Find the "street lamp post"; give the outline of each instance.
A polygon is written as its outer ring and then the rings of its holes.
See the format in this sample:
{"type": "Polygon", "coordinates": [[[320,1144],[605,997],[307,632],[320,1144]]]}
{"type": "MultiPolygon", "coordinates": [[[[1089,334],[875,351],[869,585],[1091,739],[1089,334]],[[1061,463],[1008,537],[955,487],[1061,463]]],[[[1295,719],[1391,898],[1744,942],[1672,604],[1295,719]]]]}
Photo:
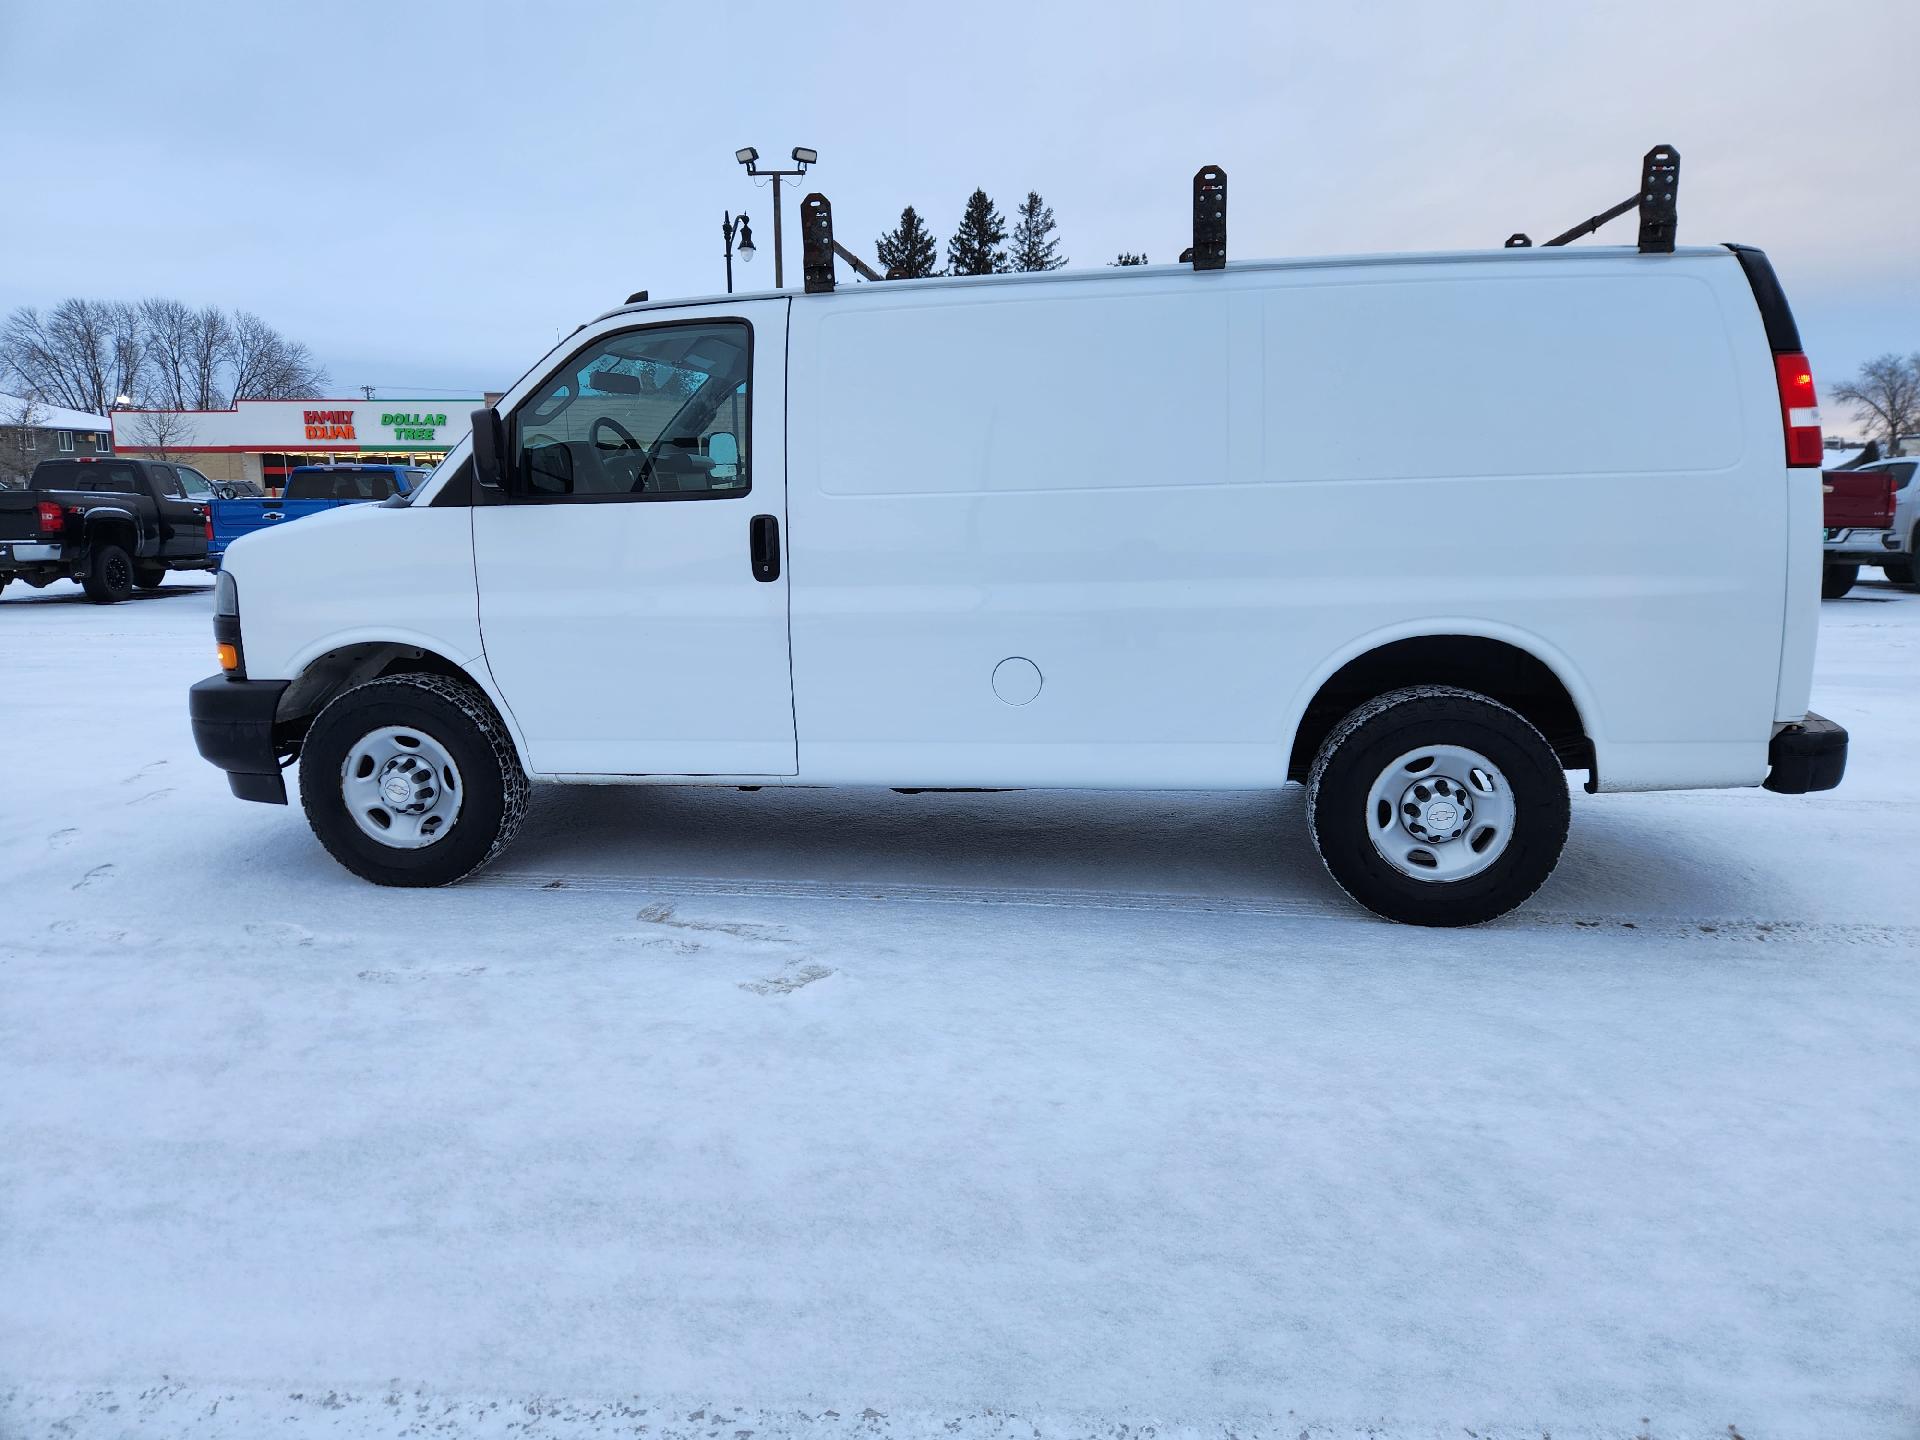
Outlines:
{"type": "Polygon", "coordinates": [[[737,218],[726,212],[722,228],[726,268],[726,293],[733,294],[733,258],[736,248],[735,239],[737,233],[738,239],[737,247],[742,263],[750,263],[756,251],[748,217],[745,213],[737,218]]]}
{"type": "Polygon", "coordinates": [[[744,166],[750,177],[772,180],[775,218],[775,289],[784,289],[783,256],[782,211],[780,201],[780,184],[782,179],[795,178],[806,175],[809,166],[818,162],[817,151],[804,147],[795,147],[790,154],[797,168],[789,170],[758,169],[758,151],[751,146],[736,151],[736,161],[744,166]]]}

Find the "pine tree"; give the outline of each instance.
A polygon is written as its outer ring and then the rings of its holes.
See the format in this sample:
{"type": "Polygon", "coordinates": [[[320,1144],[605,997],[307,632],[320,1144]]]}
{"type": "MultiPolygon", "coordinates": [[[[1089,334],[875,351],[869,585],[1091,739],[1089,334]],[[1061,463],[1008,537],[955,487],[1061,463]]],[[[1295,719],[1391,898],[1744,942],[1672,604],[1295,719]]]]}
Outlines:
{"type": "Polygon", "coordinates": [[[1009,267],[1007,253],[1002,247],[1007,235],[1004,219],[983,189],[976,189],[968,199],[960,224],[948,244],[947,253],[949,273],[957,275],[980,275],[1006,272],[1009,267]]]}
{"type": "Polygon", "coordinates": [[[1108,263],[1110,267],[1142,266],[1149,263],[1148,258],[1144,253],[1121,252],[1115,260],[1108,263]]]}
{"type": "Polygon", "coordinates": [[[902,210],[898,227],[877,239],[876,250],[880,266],[888,278],[924,278],[936,274],[937,242],[913,206],[909,205],[902,210]]]}
{"type": "Polygon", "coordinates": [[[1045,205],[1038,192],[1031,191],[1017,210],[1017,222],[1012,236],[1011,269],[1017,272],[1051,271],[1066,266],[1067,258],[1059,254],[1059,241],[1052,235],[1056,227],[1052,208],[1045,205]]]}

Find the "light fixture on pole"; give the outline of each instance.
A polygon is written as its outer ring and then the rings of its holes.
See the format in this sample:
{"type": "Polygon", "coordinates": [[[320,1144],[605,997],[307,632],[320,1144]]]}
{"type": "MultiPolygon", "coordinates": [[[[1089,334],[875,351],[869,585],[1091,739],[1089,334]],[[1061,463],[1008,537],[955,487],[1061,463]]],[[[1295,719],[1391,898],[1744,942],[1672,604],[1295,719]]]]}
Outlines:
{"type": "Polygon", "coordinates": [[[817,151],[806,147],[794,147],[790,155],[797,168],[783,170],[758,168],[758,150],[752,147],[744,147],[735,152],[736,161],[744,166],[750,177],[771,179],[774,202],[775,289],[784,288],[782,211],[780,201],[780,186],[783,179],[795,178],[805,175],[809,167],[818,161],[817,151]]]}
{"type": "Polygon", "coordinates": [[[728,294],[733,293],[733,280],[732,263],[736,249],[743,264],[750,263],[756,251],[748,217],[744,213],[737,218],[728,213],[724,216],[722,229],[726,266],[726,289],[728,294]]]}

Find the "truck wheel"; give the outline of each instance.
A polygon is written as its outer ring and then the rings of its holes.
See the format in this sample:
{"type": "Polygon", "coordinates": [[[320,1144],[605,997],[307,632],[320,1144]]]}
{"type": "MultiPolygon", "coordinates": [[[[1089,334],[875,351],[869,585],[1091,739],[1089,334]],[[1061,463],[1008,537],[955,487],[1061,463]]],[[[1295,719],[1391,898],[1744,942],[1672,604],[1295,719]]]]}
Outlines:
{"type": "Polygon", "coordinates": [[[306,737],[300,764],[300,795],[310,825],[329,853],[347,869],[377,884],[414,887],[449,884],[487,863],[509,843],[526,813],[530,787],[502,724],[481,691],[466,681],[436,674],[405,674],[372,680],[343,692],[322,709],[306,737]]]}
{"type": "Polygon", "coordinates": [[[1555,752],[1536,728],[1512,709],[1478,693],[1450,687],[1424,686],[1392,691],[1359,707],[1335,728],[1318,753],[1309,783],[1308,822],[1317,851],[1336,883],[1359,904],[1389,919],[1428,927],[1479,924],[1510,911],[1535,893],[1556,865],[1567,837],[1570,809],[1565,777],[1555,752]]]}
{"type": "Polygon", "coordinates": [[[1886,573],[1886,577],[1896,585],[1913,585],[1913,562],[1909,560],[1901,560],[1880,566],[1881,570],[1886,573]]]}
{"type": "Polygon", "coordinates": [[[134,571],[132,559],[124,548],[114,543],[94,547],[87,571],[81,582],[87,598],[96,603],[115,603],[130,598],[134,584],[134,571]]]}
{"type": "Polygon", "coordinates": [[[1828,564],[1823,568],[1822,599],[1834,599],[1843,597],[1851,590],[1857,581],[1860,567],[1856,564],[1828,564]]]}
{"type": "Polygon", "coordinates": [[[168,571],[164,565],[137,565],[133,576],[138,587],[145,590],[154,590],[163,587],[168,571]]]}

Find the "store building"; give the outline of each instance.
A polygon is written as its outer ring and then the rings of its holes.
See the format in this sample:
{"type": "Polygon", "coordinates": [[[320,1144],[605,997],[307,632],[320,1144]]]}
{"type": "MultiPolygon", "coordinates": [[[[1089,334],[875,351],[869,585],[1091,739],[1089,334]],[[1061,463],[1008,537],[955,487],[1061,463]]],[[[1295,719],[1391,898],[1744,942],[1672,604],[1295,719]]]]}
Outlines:
{"type": "Polygon", "coordinates": [[[468,433],[470,412],[484,403],[482,396],[464,398],[349,400],[241,400],[225,411],[115,410],[111,413],[113,450],[117,453],[160,455],[191,465],[213,480],[251,480],[274,494],[283,487],[288,470],[299,465],[339,462],[386,463],[432,466],[468,433]]]}

